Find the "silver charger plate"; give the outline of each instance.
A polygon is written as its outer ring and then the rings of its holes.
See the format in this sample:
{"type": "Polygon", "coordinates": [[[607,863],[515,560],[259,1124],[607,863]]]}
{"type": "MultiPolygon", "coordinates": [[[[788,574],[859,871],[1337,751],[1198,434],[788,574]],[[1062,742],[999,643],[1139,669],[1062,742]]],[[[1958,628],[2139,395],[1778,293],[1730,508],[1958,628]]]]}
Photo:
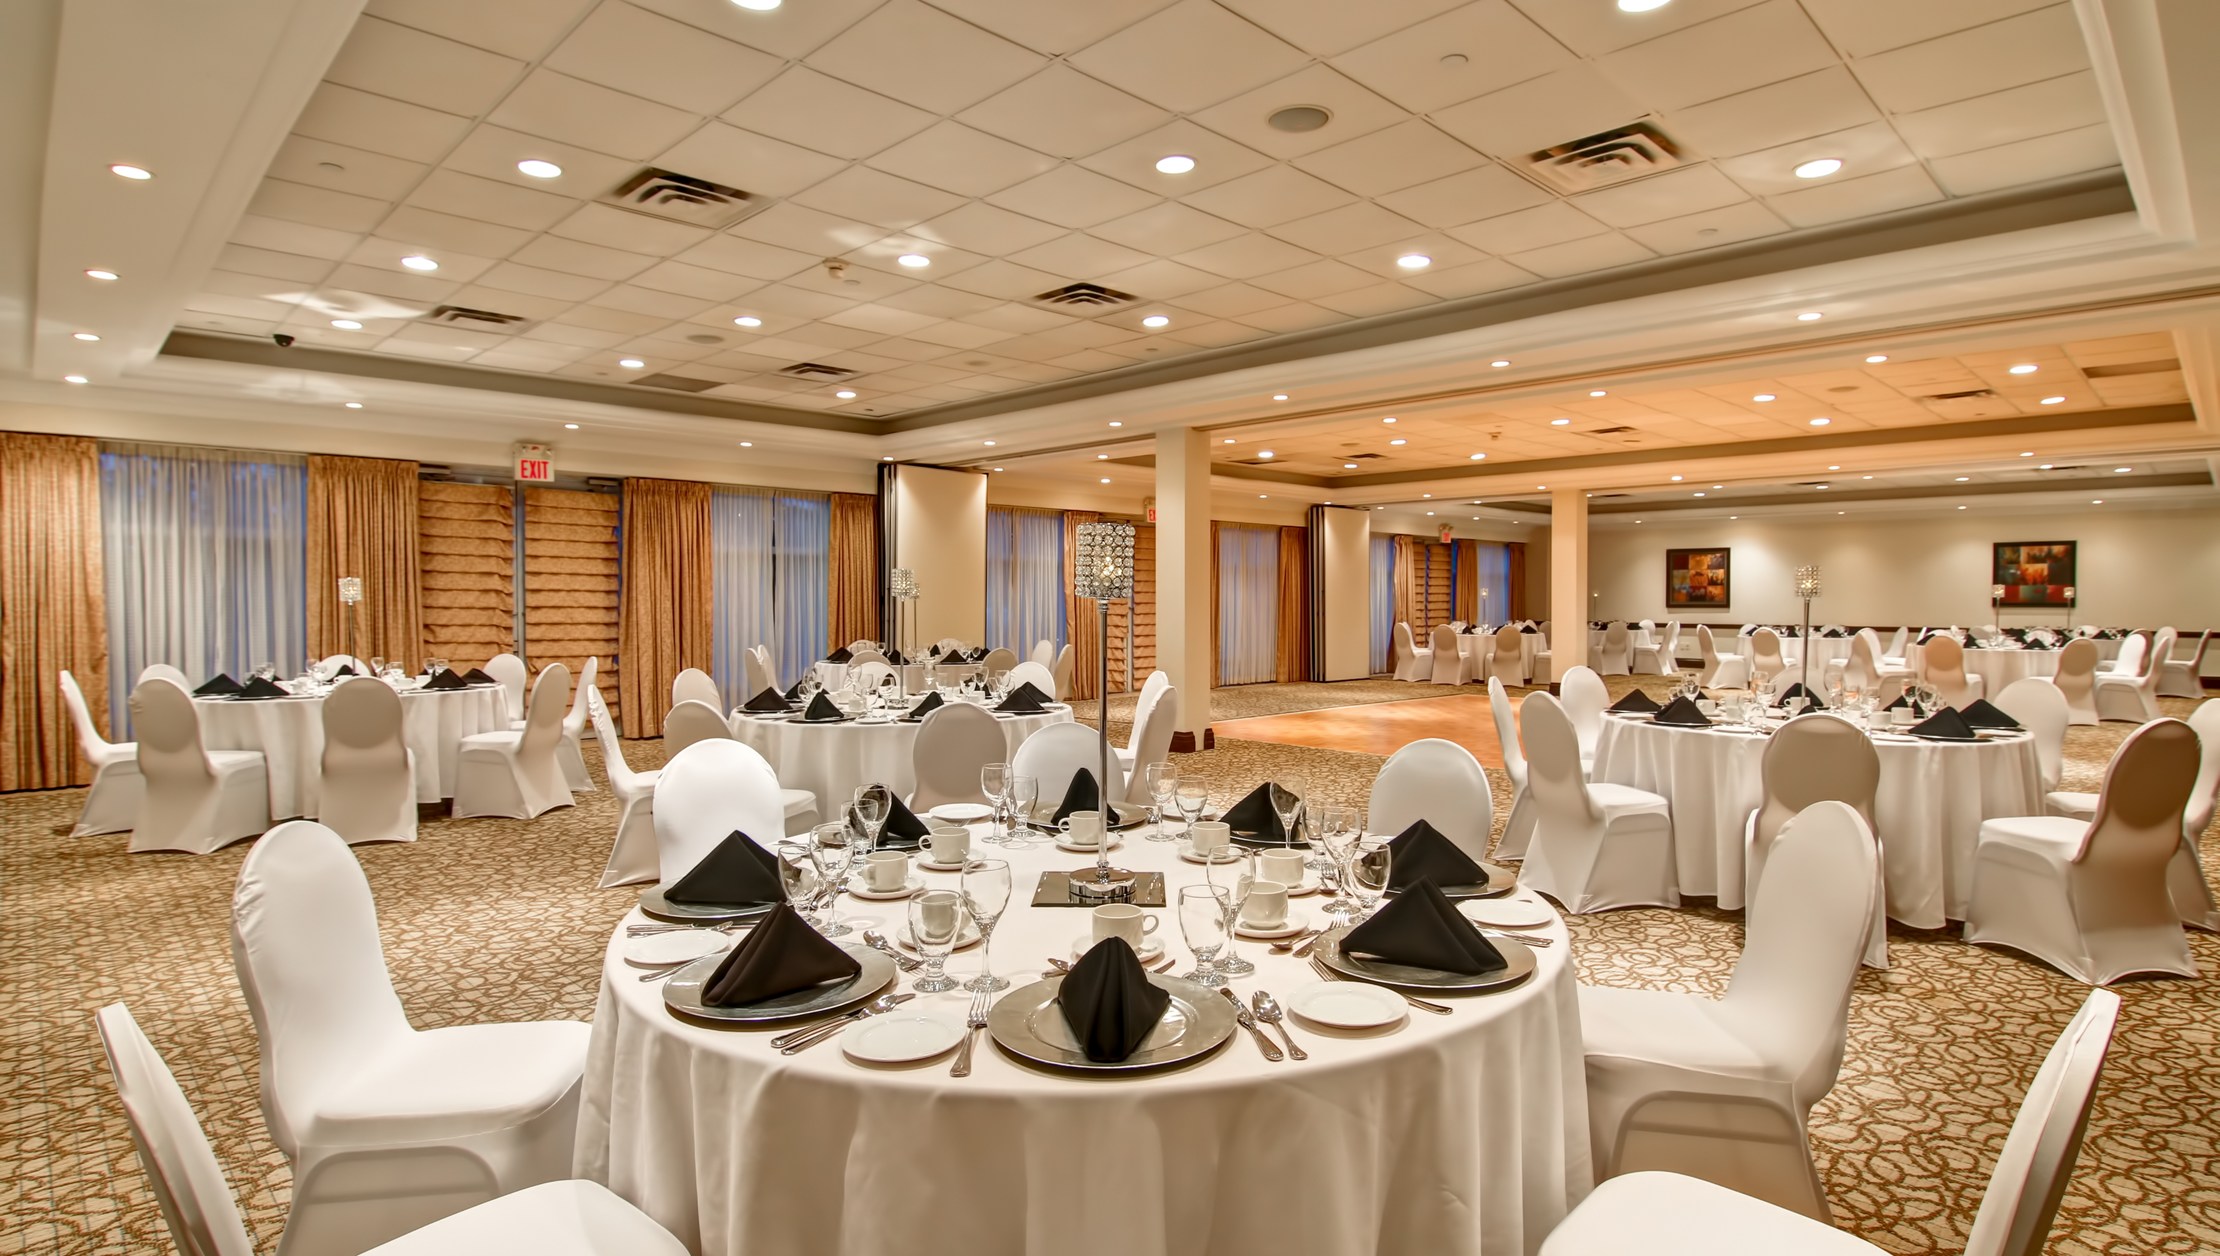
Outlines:
{"type": "Polygon", "coordinates": [[[839,1011],[864,1003],[892,985],[898,969],[891,956],[865,946],[837,942],[841,949],[859,962],[860,972],[849,980],[816,986],[751,1005],[728,1007],[705,1005],[702,1000],[704,985],[730,952],[722,952],[702,958],[677,971],[663,983],[663,1002],[673,1011],[694,1018],[741,1024],[773,1023],[839,1011]]]}
{"type": "Polygon", "coordinates": [[[1488,875],[1487,882],[1458,885],[1436,885],[1445,897],[1454,900],[1499,897],[1510,893],[1516,889],[1516,875],[1512,870],[1481,861],[1480,865],[1488,875]]]}
{"type": "Polygon", "coordinates": [[[1320,940],[1313,953],[1332,970],[1350,978],[1401,989],[1412,989],[1430,992],[1477,993],[1502,989],[1522,983],[1534,973],[1537,965],[1533,950],[1516,940],[1492,938],[1487,939],[1507,961],[1504,970],[1475,976],[1344,955],[1339,944],[1349,927],[1339,925],[1320,940]]]}
{"type": "MultiPolygon", "coordinates": [[[[1111,830],[1119,832],[1127,831],[1146,822],[1146,809],[1133,804],[1113,803],[1111,830]]],[[[1037,832],[1052,833],[1058,831],[1052,817],[1062,802],[1036,804],[1031,814],[1024,822],[1027,827],[1037,832]]]]}
{"type": "Polygon", "coordinates": [[[661,885],[647,887],[640,893],[638,904],[643,912],[658,919],[689,922],[726,922],[756,919],[770,912],[774,904],[734,905],[717,905],[673,903],[665,899],[661,885]]]}
{"type": "Polygon", "coordinates": [[[1177,1065],[1210,1054],[1231,1037],[1237,1024],[1231,1004],[1213,991],[1180,978],[1149,973],[1148,981],[1172,995],[1164,1018],[1143,1045],[1125,1060],[1105,1063],[1090,1060],[1076,1042],[1055,1000],[1064,977],[1049,978],[1008,992],[991,1008],[987,1033],[1004,1050],[1024,1060],[1054,1068],[1084,1072],[1113,1073],[1133,1072],[1177,1065]]]}

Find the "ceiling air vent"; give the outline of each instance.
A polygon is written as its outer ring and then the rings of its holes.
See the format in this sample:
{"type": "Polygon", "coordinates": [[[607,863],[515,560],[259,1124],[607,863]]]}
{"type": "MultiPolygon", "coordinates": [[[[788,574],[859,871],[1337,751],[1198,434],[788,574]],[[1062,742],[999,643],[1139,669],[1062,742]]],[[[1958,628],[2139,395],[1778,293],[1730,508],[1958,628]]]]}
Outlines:
{"type": "Polygon", "coordinates": [[[1353,452],[1343,455],[1344,461],[1354,461],[1377,460],[1386,457],[1376,452],[1353,452]]]}
{"type": "Polygon", "coordinates": [[[791,378],[815,381],[837,381],[849,379],[857,373],[852,370],[811,362],[802,362],[783,367],[777,373],[791,378]]]}
{"type": "Polygon", "coordinates": [[[700,393],[719,386],[718,381],[708,380],[665,373],[657,373],[639,378],[631,382],[637,385],[685,392],[700,393]]]}
{"type": "Polygon", "coordinates": [[[1684,164],[1680,147],[1651,120],[1643,119],[1611,130],[1558,144],[1527,156],[1527,173],[1553,189],[1568,194],[1593,190],[1676,168],[1684,164]]]}
{"type": "Polygon", "coordinates": [[[1946,401],[1993,398],[1997,396],[1994,390],[1985,388],[1927,395],[1929,400],[1946,401]]]}
{"type": "Polygon", "coordinates": [[[420,317],[420,321],[486,330],[512,328],[527,321],[522,316],[453,305],[440,305],[420,317]]]}
{"type": "Polygon", "coordinates": [[[597,199],[601,202],[664,220],[713,229],[723,229],[768,207],[769,199],[714,182],[653,167],[644,168],[612,192],[597,199]]]}
{"type": "Polygon", "coordinates": [[[1068,307],[1112,307],[1129,303],[1136,299],[1132,294],[1090,283],[1078,282],[1034,296],[1033,300],[1046,304],[1068,307]]]}
{"type": "Polygon", "coordinates": [[[1590,435],[1618,435],[1635,432],[1635,428],[1625,425],[1618,425],[1589,430],[1590,435]]]}

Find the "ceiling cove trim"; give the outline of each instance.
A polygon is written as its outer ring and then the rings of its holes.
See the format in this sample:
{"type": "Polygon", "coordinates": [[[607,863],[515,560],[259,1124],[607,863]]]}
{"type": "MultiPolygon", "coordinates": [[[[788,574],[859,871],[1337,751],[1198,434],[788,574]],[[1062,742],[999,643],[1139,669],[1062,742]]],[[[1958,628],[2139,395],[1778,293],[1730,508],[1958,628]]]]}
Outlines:
{"type": "MultiPolygon", "coordinates": [[[[2124,491],[2214,487],[2210,474],[2202,472],[2185,472],[2124,477],[2086,478],[2052,481],[2005,482],[1834,492],[1830,491],[1823,502],[1810,493],[1724,498],[1703,501],[1589,502],[1589,516],[1702,512],[1781,506],[1813,507],[1851,503],[1898,503],[1912,501],[2073,493],[2117,494],[2124,491]]],[[[1498,508],[1549,517],[1549,506],[1543,503],[1490,503],[1498,508]]]]}

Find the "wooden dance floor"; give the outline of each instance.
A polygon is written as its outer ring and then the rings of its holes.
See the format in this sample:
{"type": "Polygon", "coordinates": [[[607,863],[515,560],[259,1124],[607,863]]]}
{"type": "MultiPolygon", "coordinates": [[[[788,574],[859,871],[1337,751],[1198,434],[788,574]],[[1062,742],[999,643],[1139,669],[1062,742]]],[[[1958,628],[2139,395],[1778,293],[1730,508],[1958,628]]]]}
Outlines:
{"type": "Polygon", "coordinates": [[[1297,713],[1213,722],[1213,730],[1218,737],[1374,754],[1386,756],[1413,742],[1428,738],[1444,738],[1466,747],[1484,766],[1502,768],[1503,760],[1486,692],[1474,692],[1441,697],[1340,707],[1297,713]]]}

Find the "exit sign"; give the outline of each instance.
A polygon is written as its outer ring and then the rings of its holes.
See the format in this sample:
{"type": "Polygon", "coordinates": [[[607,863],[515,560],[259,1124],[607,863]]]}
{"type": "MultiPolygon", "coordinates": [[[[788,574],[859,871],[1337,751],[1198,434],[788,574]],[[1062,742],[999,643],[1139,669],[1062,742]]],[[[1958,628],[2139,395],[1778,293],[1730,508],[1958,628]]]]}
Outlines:
{"type": "Polygon", "coordinates": [[[1453,530],[1452,525],[1439,525],[1438,534],[1441,543],[1448,544],[1453,541],[1453,530]]]}
{"type": "Polygon", "coordinates": [[[555,479],[552,464],[552,450],[547,446],[535,444],[518,444],[515,449],[515,480],[521,483],[552,483],[555,479]]]}

